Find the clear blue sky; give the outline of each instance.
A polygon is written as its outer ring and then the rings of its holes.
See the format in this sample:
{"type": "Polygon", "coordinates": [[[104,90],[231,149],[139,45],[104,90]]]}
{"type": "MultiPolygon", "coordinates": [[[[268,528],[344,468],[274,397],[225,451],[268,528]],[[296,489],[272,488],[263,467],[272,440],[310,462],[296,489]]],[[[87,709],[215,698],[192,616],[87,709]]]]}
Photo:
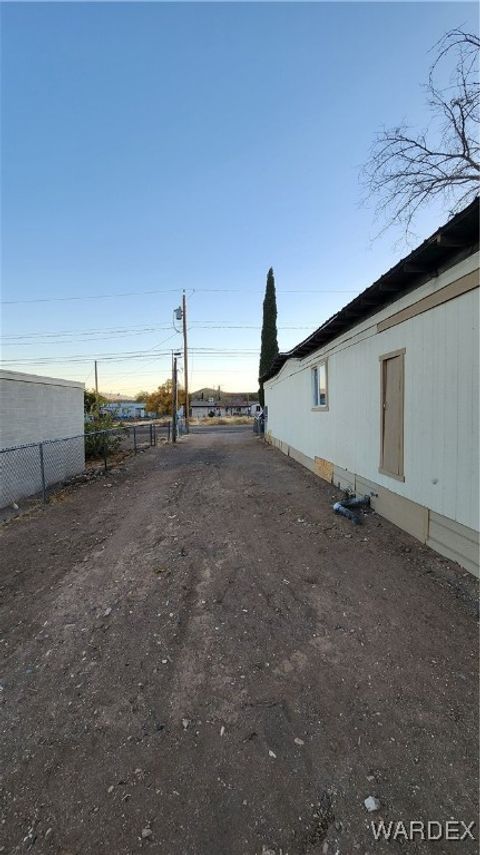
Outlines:
{"type": "MultiPolygon", "coordinates": [[[[99,358],[101,389],[129,394],[158,385],[169,373],[168,349],[182,341],[171,329],[172,310],[179,302],[182,288],[197,290],[189,297],[192,356],[191,386],[220,385],[226,390],[256,389],[260,330],[237,327],[259,327],[266,274],[271,264],[277,277],[280,349],[288,349],[392,265],[406,249],[395,245],[401,234],[391,232],[371,245],[374,228],[371,208],[360,208],[359,167],[364,161],[375,131],[405,118],[423,127],[427,120],[421,86],[432,58],[428,51],[447,29],[458,26],[476,29],[476,5],[460,3],[324,3],[20,4],[2,6],[2,300],[51,300],[3,305],[3,336],[31,336],[24,339],[5,338],[3,356],[15,369],[93,382],[93,358],[99,358]],[[171,293],[146,294],[112,299],[52,300],[57,298],[171,289],[171,293]],[[106,360],[105,354],[151,351],[140,359],[106,360]],[[225,352],[202,356],[200,348],[214,348],[225,352]],[[82,363],[61,359],[79,355],[82,363]]],[[[420,220],[418,238],[422,239],[446,218],[438,207],[420,220]]]]}

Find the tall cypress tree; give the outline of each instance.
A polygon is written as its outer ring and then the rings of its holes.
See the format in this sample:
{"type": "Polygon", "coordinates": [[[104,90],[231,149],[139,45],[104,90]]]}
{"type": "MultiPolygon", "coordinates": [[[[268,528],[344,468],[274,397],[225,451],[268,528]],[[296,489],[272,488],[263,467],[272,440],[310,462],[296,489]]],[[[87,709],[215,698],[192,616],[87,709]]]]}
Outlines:
{"type": "MultiPolygon", "coordinates": [[[[277,311],[275,285],[273,269],[271,267],[268,272],[265,295],[263,305],[263,320],[261,336],[261,348],[259,368],[259,377],[262,377],[269,369],[274,359],[279,353],[277,334],[277,311]]],[[[262,407],[264,406],[264,394],[263,385],[260,381],[259,394],[259,400],[262,407]]]]}

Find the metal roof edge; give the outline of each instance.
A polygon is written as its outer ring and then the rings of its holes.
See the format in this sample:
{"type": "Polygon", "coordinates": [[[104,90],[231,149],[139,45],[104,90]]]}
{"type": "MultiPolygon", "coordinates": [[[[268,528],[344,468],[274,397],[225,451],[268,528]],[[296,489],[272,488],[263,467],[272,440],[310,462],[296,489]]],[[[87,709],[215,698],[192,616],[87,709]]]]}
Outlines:
{"type": "Polygon", "coordinates": [[[400,296],[418,287],[438,272],[439,268],[452,266],[458,258],[459,254],[469,248],[473,251],[478,248],[479,238],[479,196],[434,232],[419,245],[345,306],[328,319],[305,339],[287,352],[279,353],[266,373],[259,378],[262,383],[273,378],[290,358],[301,358],[308,355],[323,345],[333,340],[400,296]]]}

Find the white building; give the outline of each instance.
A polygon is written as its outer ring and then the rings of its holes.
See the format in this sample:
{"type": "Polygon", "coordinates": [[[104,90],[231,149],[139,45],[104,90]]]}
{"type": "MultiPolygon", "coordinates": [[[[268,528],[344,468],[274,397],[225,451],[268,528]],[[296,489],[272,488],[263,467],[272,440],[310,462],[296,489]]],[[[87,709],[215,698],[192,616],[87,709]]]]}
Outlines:
{"type": "Polygon", "coordinates": [[[0,507],[40,491],[42,487],[41,467],[43,464],[46,486],[63,481],[84,469],[84,384],[66,380],[1,370],[0,375],[0,507]],[[4,451],[18,446],[23,446],[17,450],[4,451]],[[43,443],[41,459],[39,443],[43,443]]]}
{"type": "Polygon", "coordinates": [[[146,417],[146,403],[127,401],[114,401],[103,405],[100,409],[100,413],[110,413],[114,418],[123,419],[140,419],[146,417]]]}
{"type": "Polygon", "coordinates": [[[267,412],[266,439],[331,483],[359,494],[374,492],[371,504],[378,512],[434,549],[478,575],[479,533],[479,348],[478,333],[479,311],[479,208],[477,199],[289,353],[279,355],[263,379],[267,412]]]}
{"type": "Polygon", "coordinates": [[[194,418],[205,418],[210,416],[223,417],[226,413],[224,404],[219,400],[217,400],[212,397],[207,399],[190,399],[190,416],[194,418]]]}
{"type": "Polygon", "coordinates": [[[239,397],[237,398],[228,393],[224,400],[217,400],[212,397],[207,399],[203,398],[190,400],[190,415],[195,418],[205,418],[211,416],[224,417],[240,415],[251,416],[257,415],[261,408],[258,401],[239,397]]]}
{"type": "Polygon", "coordinates": [[[258,401],[242,398],[237,398],[231,397],[228,402],[225,409],[227,415],[250,416],[255,416],[261,411],[261,407],[258,401]]]}

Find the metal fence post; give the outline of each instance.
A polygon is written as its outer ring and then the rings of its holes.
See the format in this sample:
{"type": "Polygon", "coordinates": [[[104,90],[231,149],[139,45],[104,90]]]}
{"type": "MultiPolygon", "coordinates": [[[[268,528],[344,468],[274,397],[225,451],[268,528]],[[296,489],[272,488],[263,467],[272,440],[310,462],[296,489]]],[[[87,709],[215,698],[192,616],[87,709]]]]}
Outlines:
{"type": "Polygon", "coordinates": [[[169,420],[167,427],[167,442],[170,442],[170,433],[171,427],[170,422],[169,420]]]}
{"type": "Polygon", "coordinates": [[[149,425],[150,433],[150,446],[153,446],[153,425],[151,424],[149,425]]]}
{"type": "Polygon", "coordinates": [[[40,464],[42,483],[42,491],[43,503],[46,504],[46,490],[45,471],[44,460],[43,443],[39,443],[40,464]]]}
{"type": "Polygon", "coordinates": [[[104,467],[106,473],[108,468],[107,459],[108,454],[107,441],[107,433],[106,430],[103,434],[103,453],[104,467]]]}
{"type": "Polygon", "coordinates": [[[136,434],[136,428],[137,427],[133,426],[134,448],[134,452],[136,455],[137,451],[137,447],[136,434]]]}
{"type": "Polygon", "coordinates": [[[156,446],[156,425],[154,424],[152,425],[153,431],[153,445],[156,446]]]}

